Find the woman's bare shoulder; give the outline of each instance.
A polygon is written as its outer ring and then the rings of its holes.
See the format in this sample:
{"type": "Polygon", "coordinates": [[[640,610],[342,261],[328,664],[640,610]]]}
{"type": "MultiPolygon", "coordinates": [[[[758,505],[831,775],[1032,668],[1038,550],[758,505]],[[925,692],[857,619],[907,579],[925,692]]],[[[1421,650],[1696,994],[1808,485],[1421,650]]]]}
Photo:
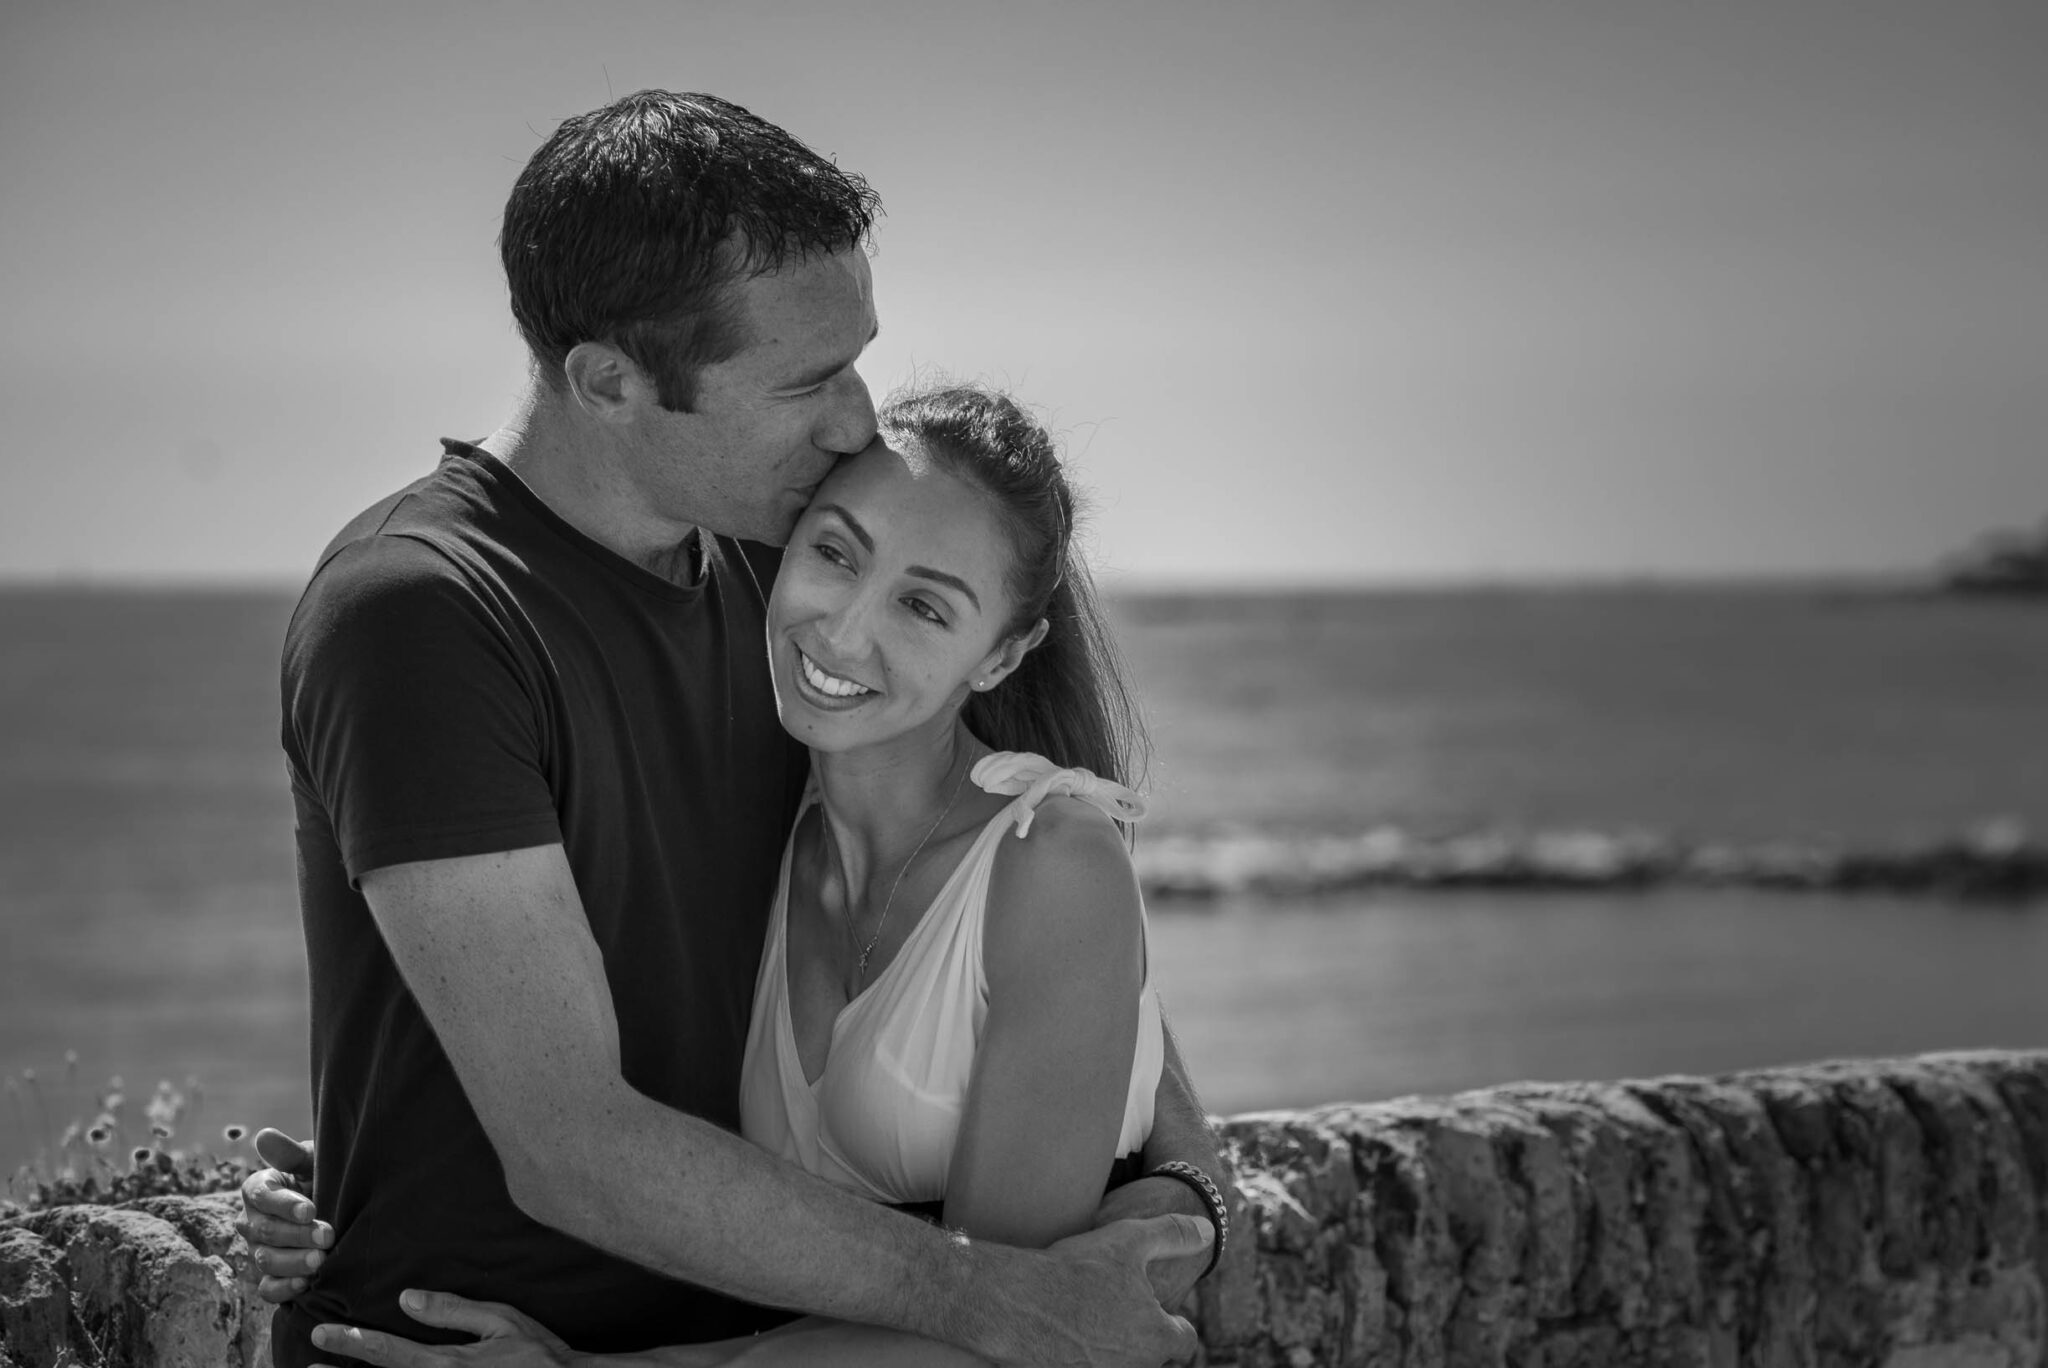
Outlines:
{"type": "Polygon", "coordinates": [[[1097,807],[1077,798],[1054,796],[1038,805],[1027,836],[1006,833],[996,854],[989,889],[986,950],[992,972],[1000,960],[1018,953],[1036,959],[1052,945],[1103,952],[1129,943],[1142,923],[1142,902],[1134,867],[1120,827],[1097,807]]]}

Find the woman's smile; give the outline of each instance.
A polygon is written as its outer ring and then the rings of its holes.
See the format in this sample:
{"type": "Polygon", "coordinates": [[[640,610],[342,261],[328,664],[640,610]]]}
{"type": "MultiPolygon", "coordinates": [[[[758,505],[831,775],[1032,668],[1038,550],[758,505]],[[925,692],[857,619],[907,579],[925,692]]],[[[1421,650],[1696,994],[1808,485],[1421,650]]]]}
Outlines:
{"type": "Polygon", "coordinates": [[[809,654],[797,646],[795,650],[800,666],[799,674],[809,693],[819,695],[837,706],[851,705],[875,695],[878,691],[849,678],[826,670],[809,654]]]}

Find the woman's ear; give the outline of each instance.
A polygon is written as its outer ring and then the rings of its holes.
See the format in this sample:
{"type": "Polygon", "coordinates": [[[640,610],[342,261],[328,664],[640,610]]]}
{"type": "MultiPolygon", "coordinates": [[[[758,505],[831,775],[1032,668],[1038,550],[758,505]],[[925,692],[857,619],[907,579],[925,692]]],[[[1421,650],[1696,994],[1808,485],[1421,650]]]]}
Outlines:
{"type": "Polygon", "coordinates": [[[1004,678],[1015,671],[1029,652],[1043,642],[1049,631],[1049,622],[1041,617],[1030,631],[1010,638],[998,646],[970,681],[971,687],[976,691],[984,692],[995,687],[1004,678]]]}

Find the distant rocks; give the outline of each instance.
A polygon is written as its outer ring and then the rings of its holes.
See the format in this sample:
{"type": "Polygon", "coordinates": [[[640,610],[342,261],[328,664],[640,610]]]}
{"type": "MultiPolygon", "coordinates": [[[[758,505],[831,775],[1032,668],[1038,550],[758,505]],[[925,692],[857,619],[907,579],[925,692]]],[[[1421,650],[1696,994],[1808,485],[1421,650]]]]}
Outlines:
{"type": "Polygon", "coordinates": [[[2031,533],[2007,532],[1990,534],[1968,552],[1956,558],[1942,570],[1941,585],[1949,593],[1992,594],[2048,597],[2048,519],[2031,533]]]}
{"type": "Polygon", "coordinates": [[[2022,823],[2000,817],[1948,840],[1915,847],[1855,850],[1788,842],[1745,845],[1690,843],[1648,833],[1546,832],[1527,834],[1491,832],[1429,838],[1389,826],[1352,836],[1300,836],[1264,833],[1227,833],[1204,836],[1173,835],[1139,842],[1135,855],[1142,884],[1153,900],[1206,899],[1236,895],[1288,897],[1372,888],[1627,889],[1669,885],[1837,892],[2012,897],[2048,892],[2048,848],[2032,841],[2022,823]]]}

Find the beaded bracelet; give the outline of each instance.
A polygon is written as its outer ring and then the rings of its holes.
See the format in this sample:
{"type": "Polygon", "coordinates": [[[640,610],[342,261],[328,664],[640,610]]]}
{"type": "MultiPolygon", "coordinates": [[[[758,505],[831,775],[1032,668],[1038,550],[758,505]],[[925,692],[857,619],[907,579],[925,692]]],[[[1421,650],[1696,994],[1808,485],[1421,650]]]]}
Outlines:
{"type": "Polygon", "coordinates": [[[1196,1280],[1204,1279],[1215,1269],[1224,1251],[1229,1231],[1229,1216],[1223,1196],[1212,1180],[1198,1166],[1176,1159],[1157,1165],[1146,1176],[1161,1176],[1176,1179],[1191,1188],[1200,1199],[1216,1231],[1210,1260],[1196,1280]]]}

